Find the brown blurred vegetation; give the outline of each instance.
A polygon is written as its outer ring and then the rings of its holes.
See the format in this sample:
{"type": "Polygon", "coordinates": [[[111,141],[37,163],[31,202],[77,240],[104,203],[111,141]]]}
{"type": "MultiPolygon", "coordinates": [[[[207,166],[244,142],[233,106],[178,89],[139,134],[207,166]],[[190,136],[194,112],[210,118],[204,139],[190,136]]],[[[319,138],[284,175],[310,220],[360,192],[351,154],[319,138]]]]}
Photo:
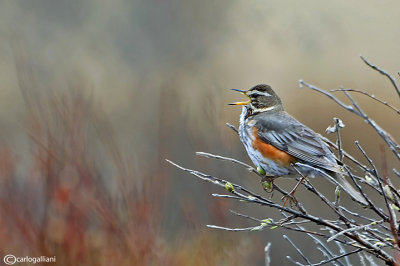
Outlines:
{"type": "MultiPolygon", "coordinates": [[[[355,153],[354,140],[358,139],[377,162],[382,162],[377,135],[360,121],[321,96],[297,87],[300,78],[326,89],[342,86],[366,90],[390,101],[396,95],[389,82],[365,66],[357,57],[361,52],[371,61],[394,73],[399,69],[400,55],[396,53],[400,39],[397,28],[399,3],[394,1],[382,3],[367,1],[360,4],[343,0],[328,4],[315,0],[302,3],[295,1],[167,1],[84,0],[57,1],[42,0],[38,1],[5,1],[0,4],[0,183],[0,254],[57,256],[57,265],[230,265],[263,264],[263,245],[272,240],[273,263],[283,263],[290,250],[284,249],[279,231],[254,234],[234,234],[206,229],[204,224],[246,225],[246,221],[229,214],[228,209],[242,208],[229,201],[211,199],[214,188],[191,178],[166,164],[165,158],[259,189],[258,180],[249,180],[247,173],[232,166],[195,157],[194,151],[207,151],[249,161],[234,132],[225,127],[225,122],[236,123],[240,110],[227,107],[227,103],[237,100],[237,95],[230,93],[229,88],[246,88],[261,82],[272,84],[282,97],[287,110],[309,126],[322,133],[336,115],[348,126],[342,131],[345,149],[355,153]]],[[[395,116],[382,106],[360,96],[359,102],[373,118],[398,140],[400,129],[395,116]]],[[[265,219],[275,214],[255,209],[253,214],[265,219]]],[[[388,169],[394,168],[395,161],[386,150],[388,169]]]]}
{"type": "MultiPolygon", "coordinates": [[[[1,152],[1,193],[0,210],[2,215],[0,240],[7,245],[1,245],[1,254],[28,254],[32,256],[56,256],[58,265],[205,265],[209,263],[213,265],[243,265],[243,260],[248,254],[240,239],[233,242],[234,237],[220,237],[200,229],[194,235],[185,235],[179,232],[180,236],[167,240],[161,233],[163,219],[161,202],[166,198],[164,174],[155,172],[139,181],[129,164],[128,158],[122,156],[115,144],[111,130],[101,111],[97,110],[88,96],[76,89],[70,89],[68,93],[49,95],[47,101],[35,102],[32,97],[27,97],[26,102],[29,112],[29,125],[26,130],[30,140],[29,159],[26,179],[20,180],[17,173],[18,160],[11,148],[4,146],[1,152]]],[[[187,217],[187,224],[194,224],[193,217],[187,217]]],[[[23,88],[23,94],[26,95],[28,88],[23,88]]],[[[217,221],[225,218],[217,216],[217,221]]]]}

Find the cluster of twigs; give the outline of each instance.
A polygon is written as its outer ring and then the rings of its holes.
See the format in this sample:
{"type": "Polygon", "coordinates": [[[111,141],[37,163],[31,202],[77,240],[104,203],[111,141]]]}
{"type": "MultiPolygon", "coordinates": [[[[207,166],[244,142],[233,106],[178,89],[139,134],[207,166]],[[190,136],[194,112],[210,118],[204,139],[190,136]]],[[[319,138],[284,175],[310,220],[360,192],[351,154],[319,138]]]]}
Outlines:
{"type": "MultiPolygon", "coordinates": [[[[215,197],[227,198],[265,206],[281,211],[282,218],[278,221],[271,219],[260,219],[232,211],[236,215],[241,216],[256,222],[255,226],[244,228],[231,228],[209,225],[207,227],[230,231],[258,231],[277,228],[304,233],[312,239],[325,259],[314,264],[288,236],[282,236],[295,248],[306,264],[296,261],[290,257],[286,257],[297,265],[323,265],[329,263],[336,265],[350,265],[349,256],[353,254],[358,254],[361,265],[379,265],[383,262],[388,265],[400,265],[399,230],[399,221],[395,214],[400,210],[400,194],[389,178],[394,175],[400,176],[399,170],[393,169],[392,174],[385,171],[379,172],[373,161],[357,140],[355,144],[369,164],[365,165],[345,151],[342,147],[341,142],[340,129],[344,124],[335,117],[333,126],[327,131],[336,133],[338,142],[334,143],[325,138],[320,136],[332,149],[336,149],[338,153],[338,160],[342,162],[347,173],[368,204],[364,208],[363,214],[340,205],[340,193],[336,193],[336,199],[332,202],[307,179],[302,184],[310,192],[318,197],[336,216],[337,220],[328,220],[307,210],[300,201],[292,206],[286,206],[281,203],[277,203],[242,186],[214,176],[190,169],[185,168],[173,162],[166,160],[171,164],[203,180],[210,182],[227,190],[230,194],[211,194],[215,197]],[[355,170],[342,161],[346,158],[356,166],[363,174],[362,178],[355,174],[355,170]],[[332,241],[337,244],[340,253],[336,254],[327,244],[332,241]],[[371,195],[366,193],[366,186],[377,193],[373,199],[371,195]],[[384,208],[378,207],[377,200],[384,201],[384,208]],[[372,211],[371,215],[365,215],[367,210],[372,211]],[[316,225],[319,230],[314,230],[316,225]],[[374,261],[373,256],[378,262],[374,261]]],[[[325,95],[347,110],[365,120],[378,134],[399,161],[400,159],[400,146],[389,134],[363,111],[351,93],[361,93],[384,105],[399,114],[399,109],[367,92],[358,90],[341,88],[336,90],[326,91],[300,80],[300,86],[304,86],[325,95]],[[351,104],[347,104],[338,99],[333,93],[342,92],[349,100],[351,104]]],[[[265,179],[257,170],[243,162],[234,159],[202,152],[195,153],[204,157],[226,161],[242,166],[265,181],[265,179]]],[[[384,70],[372,64],[361,56],[362,60],[370,67],[388,78],[400,97],[400,90],[394,78],[384,70]]],[[[276,185],[272,184],[272,189],[286,197],[289,193],[276,185]]],[[[266,265],[270,265],[270,243],[266,247],[266,265]]],[[[226,124],[231,128],[237,132],[234,126],[226,124]]]]}

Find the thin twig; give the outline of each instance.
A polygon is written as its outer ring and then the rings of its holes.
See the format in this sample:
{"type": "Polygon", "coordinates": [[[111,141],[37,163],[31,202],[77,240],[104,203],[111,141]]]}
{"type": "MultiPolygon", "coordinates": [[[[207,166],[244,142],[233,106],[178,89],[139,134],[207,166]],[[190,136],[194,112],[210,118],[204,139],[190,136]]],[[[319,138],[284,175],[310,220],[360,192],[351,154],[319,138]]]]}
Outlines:
{"type": "MultiPolygon", "coordinates": [[[[341,209],[346,212],[349,213],[349,214],[354,216],[365,220],[369,222],[372,222],[377,221],[373,219],[359,214],[355,212],[353,212],[342,206],[340,206],[341,209]]],[[[391,230],[382,224],[378,225],[385,230],[388,231],[389,231],[391,230]]],[[[386,234],[385,236],[387,236],[386,234]]]]}
{"type": "Polygon", "coordinates": [[[400,173],[397,169],[393,168],[393,172],[399,177],[400,177],[400,173]]]}
{"type": "Polygon", "coordinates": [[[353,105],[354,106],[347,105],[345,104],[330,93],[319,88],[315,86],[309,84],[301,80],[299,82],[301,87],[305,86],[311,89],[321,93],[325,95],[334,101],[345,109],[363,118],[368,124],[374,128],[374,129],[386,143],[391,150],[400,161],[400,145],[382,128],[373,120],[368,117],[361,109],[358,104],[351,96],[348,91],[344,91],[345,95],[349,98],[353,105]]]}
{"type": "Polygon", "coordinates": [[[343,166],[346,171],[348,175],[356,186],[358,190],[362,195],[367,202],[368,203],[368,207],[375,211],[376,215],[377,214],[383,219],[387,220],[388,218],[388,216],[373,203],[366,194],[365,192],[357,182],[356,183],[355,177],[347,166],[343,166]]]}
{"type": "MultiPolygon", "coordinates": [[[[369,169],[363,164],[357,160],[351,155],[342,148],[342,152],[344,157],[348,159],[354,163],[363,170],[368,171],[369,169]]],[[[319,134],[317,135],[329,146],[334,149],[338,150],[338,148],[337,144],[333,143],[332,141],[325,137],[319,134]]]]}
{"type": "Polygon", "coordinates": [[[226,127],[227,126],[238,134],[239,134],[239,133],[235,126],[229,123],[226,123],[226,127]]]}
{"type": "Polygon", "coordinates": [[[338,104],[345,109],[357,115],[360,115],[352,106],[344,104],[344,103],[330,93],[323,90],[317,87],[307,83],[302,80],[299,80],[299,83],[300,87],[301,87],[305,86],[309,88],[325,95],[338,104]]]}
{"type": "Polygon", "coordinates": [[[377,71],[381,74],[387,77],[390,81],[394,87],[397,92],[399,97],[400,97],[400,90],[395,80],[389,73],[382,69],[371,63],[365,58],[361,55],[360,56],[360,57],[368,66],[377,71]]]}
{"type": "MultiPolygon", "coordinates": [[[[335,241],[335,243],[338,247],[340,252],[340,254],[344,254],[346,253],[346,249],[344,248],[343,244],[338,241],[335,241]]],[[[350,260],[349,262],[349,257],[347,256],[344,257],[345,263],[345,265],[351,265],[350,260]]],[[[340,260],[335,261],[339,263],[342,264],[340,260]]]]}
{"type": "Polygon", "coordinates": [[[227,161],[240,165],[244,167],[251,172],[258,174],[258,173],[254,168],[247,164],[235,159],[222,156],[212,154],[203,152],[196,152],[196,155],[202,156],[207,158],[211,158],[219,160],[227,161]]]}
{"type": "Polygon", "coordinates": [[[400,149],[399,145],[396,142],[390,135],[373,120],[369,118],[367,114],[364,113],[358,104],[350,94],[349,92],[345,91],[344,92],[344,93],[349,99],[357,110],[359,114],[359,116],[363,118],[366,122],[374,128],[374,129],[381,137],[387,144],[388,146],[396,156],[399,160],[400,158],[400,152],[399,154],[400,149]]]}
{"type": "Polygon", "coordinates": [[[338,157],[339,161],[343,163],[343,154],[341,141],[340,128],[345,126],[344,125],[343,122],[338,118],[335,117],[334,120],[337,136],[338,155],[338,157]]]}
{"type": "Polygon", "coordinates": [[[388,199],[387,194],[384,189],[382,184],[381,177],[379,177],[378,172],[375,165],[372,160],[366,153],[357,140],[356,143],[357,146],[364,156],[368,161],[373,169],[374,173],[377,178],[381,191],[382,191],[386,206],[388,210],[389,216],[388,222],[389,222],[392,233],[395,250],[394,253],[394,260],[397,265],[400,265],[400,254],[398,250],[399,248],[399,241],[397,228],[396,223],[397,225],[396,220],[393,208],[389,203],[388,199]]]}
{"type": "Polygon", "coordinates": [[[380,224],[384,222],[384,220],[380,220],[382,221],[376,221],[369,223],[371,224],[357,226],[349,228],[337,233],[329,238],[327,241],[328,242],[329,242],[344,234],[348,232],[351,232],[361,230],[365,230],[369,227],[371,226],[380,224]]]}
{"type": "Polygon", "coordinates": [[[253,220],[254,221],[261,222],[263,221],[254,217],[239,213],[233,210],[228,210],[232,213],[238,216],[243,217],[247,219],[253,220]]]}
{"type": "Polygon", "coordinates": [[[384,190],[382,183],[382,177],[379,176],[377,169],[371,158],[367,155],[365,151],[361,146],[358,141],[355,141],[355,143],[357,147],[361,152],[363,155],[367,160],[371,166],[373,170],[374,176],[377,178],[380,189],[385,200],[386,205],[388,206],[388,199],[385,191],[384,190]]]}
{"type": "MultiPolygon", "coordinates": [[[[320,251],[324,253],[324,254],[327,258],[331,258],[335,256],[334,255],[326,245],[319,239],[313,234],[308,233],[306,232],[307,235],[320,247],[320,251]]],[[[296,229],[301,230],[304,230],[305,229],[301,226],[297,224],[296,227],[296,229]]],[[[335,244],[336,243],[341,246],[342,246],[341,240],[335,240],[335,244]]],[[[343,266],[345,265],[339,261],[336,262],[343,266]]],[[[323,237],[324,237],[325,239],[329,237],[324,235],[323,237]]],[[[283,213],[282,215],[286,217],[285,213],[284,215],[283,213]]],[[[301,232],[303,231],[299,231],[301,232]]],[[[345,244],[347,244],[346,242],[345,244]]]]}
{"type": "Polygon", "coordinates": [[[213,225],[205,225],[209,228],[217,229],[227,231],[234,232],[251,231],[255,228],[254,227],[240,228],[232,228],[224,227],[213,225]]]}
{"type": "MultiPolygon", "coordinates": [[[[267,176],[269,175],[264,176],[259,173],[256,169],[249,165],[245,163],[235,159],[218,155],[215,155],[210,153],[200,152],[196,152],[196,155],[203,156],[203,157],[215,159],[224,161],[228,161],[239,165],[244,167],[245,168],[249,171],[255,174],[261,178],[261,182],[265,180],[267,178],[272,178],[272,176],[267,176]]],[[[272,191],[276,191],[275,190],[279,192],[283,195],[289,195],[287,194],[289,193],[282,189],[274,183],[273,183],[272,187],[272,191]]]]}
{"type": "Polygon", "coordinates": [[[289,242],[295,249],[300,255],[308,264],[308,265],[312,265],[312,263],[310,261],[302,252],[291,240],[290,238],[285,235],[283,235],[283,238],[289,242]]]}
{"type": "Polygon", "coordinates": [[[271,264],[271,260],[270,256],[271,250],[271,244],[272,243],[268,242],[264,249],[265,257],[265,266],[270,266],[271,264]]]}
{"type": "Polygon", "coordinates": [[[341,88],[339,89],[334,89],[330,90],[330,92],[334,92],[343,91],[353,92],[360,93],[382,104],[388,107],[394,111],[398,114],[400,114],[400,109],[397,108],[387,102],[382,100],[378,98],[374,95],[367,93],[369,92],[353,89],[347,89],[341,88]]]}
{"type": "Polygon", "coordinates": [[[345,257],[346,258],[351,255],[359,252],[363,250],[360,248],[355,250],[354,250],[334,257],[326,260],[324,260],[318,263],[312,264],[312,266],[318,266],[326,264],[330,262],[335,261],[337,260],[345,257]]]}

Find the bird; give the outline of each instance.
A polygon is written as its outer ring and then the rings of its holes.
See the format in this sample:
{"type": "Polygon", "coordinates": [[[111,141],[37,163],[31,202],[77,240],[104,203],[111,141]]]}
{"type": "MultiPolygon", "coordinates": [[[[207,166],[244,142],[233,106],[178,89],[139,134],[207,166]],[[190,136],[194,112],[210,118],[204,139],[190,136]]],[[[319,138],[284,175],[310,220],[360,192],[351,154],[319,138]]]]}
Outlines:
{"type": "Polygon", "coordinates": [[[333,153],[317,134],[311,129],[297,120],[284,110],[282,102],[280,98],[270,86],[265,84],[259,84],[247,90],[233,89],[247,97],[247,101],[231,103],[230,105],[242,106],[242,110],[240,115],[238,132],[240,139],[244,146],[253,164],[262,172],[266,172],[273,177],[272,180],[278,177],[287,176],[299,176],[300,172],[303,177],[310,177],[323,176],[337,186],[341,187],[354,200],[362,204],[367,205],[367,203],[363,196],[346,180],[343,165],[340,161],[338,161],[333,153]]]}

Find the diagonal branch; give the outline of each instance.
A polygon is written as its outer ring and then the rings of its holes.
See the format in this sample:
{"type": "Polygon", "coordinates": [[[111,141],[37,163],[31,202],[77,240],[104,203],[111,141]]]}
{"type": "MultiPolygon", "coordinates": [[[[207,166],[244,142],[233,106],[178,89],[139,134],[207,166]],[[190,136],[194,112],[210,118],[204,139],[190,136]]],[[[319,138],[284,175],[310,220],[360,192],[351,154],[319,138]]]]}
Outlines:
{"type": "Polygon", "coordinates": [[[371,63],[365,58],[361,55],[360,56],[360,57],[368,66],[377,71],[381,74],[387,77],[390,81],[394,87],[397,92],[400,98],[400,90],[395,80],[389,73],[382,69],[371,63]]]}
{"type": "Polygon", "coordinates": [[[345,91],[350,92],[354,92],[362,94],[384,105],[388,107],[394,111],[398,114],[400,114],[400,109],[397,108],[387,102],[380,99],[376,97],[376,96],[365,91],[358,90],[354,89],[347,89],[342,88],[338,89],[333,89],[329,91],[332,92],[343,92],[345,91]]]}
{"type": "Polygon", "coordinates": [[[345,104],[333,95],[332,94],[317,87],[300,80],[299,82],[301,87],[305,86],[311,89],[321,93],[325,95],[347,110],[351,112],[364,119],[378,134],[385,141],[388,146],[400,161],[400,145],[382,128],[373,120],[368,117],[362,110],[358,104],[349,93],[350,92],[344,91],[344,92],[351,102],[352,102],[353,106],[345,104]]]}

